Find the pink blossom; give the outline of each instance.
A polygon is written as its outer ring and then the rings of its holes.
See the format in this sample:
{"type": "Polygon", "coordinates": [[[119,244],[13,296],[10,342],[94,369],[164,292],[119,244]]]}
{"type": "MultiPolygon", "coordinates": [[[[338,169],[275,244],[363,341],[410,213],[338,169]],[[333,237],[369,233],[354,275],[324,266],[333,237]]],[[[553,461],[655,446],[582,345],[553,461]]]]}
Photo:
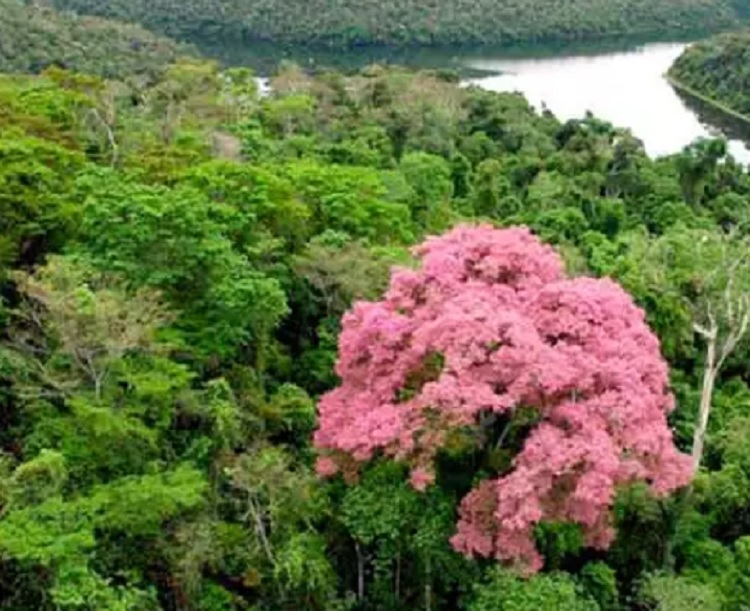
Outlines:
{"type": "Polygon", "coordinates": [[[339,472],[339,468],[335,461],[329,457],[319,457],[316,462],[316,471],[319,476],[324,477],[329,477],[334,475],[339,472]]]}
{"type": "Polygon", "coordinates": [[[423,468],[419,467],[411,471],[410,479],[410,483],[416,490],[423,491],[431,484],[434,482],[434,474],[423,468]]]}
{"type": "Polygon", "coordinates": [[[482,483],[463,500],[453,546],[466,555],[491,556],[533,573],[543,565],[533,542],[534,525],[547,520],[579,523],[590,546],[605,549],[615,537],[609,517],[617,487],[638,480],[649,482],[655,494],[666,495],[690,481],[689,458],[676,450],[665,418],[675,403],[668,389],[668,369],[657,339],[647,326],[644,314],[618,284],[608,279],[565,278],[561,258],[524,228],[500,230],[487,226],[462,225],[415,248],[421,268],[396,271],[383,301],[357,303],[343,320],[337,369],[342,385],[321,398],[315,444],[324,457],[317,462],[320,475],[355,474],[357,465],[381,455],[408,463],[412,469],[411,484],[420,491],[433,482],[435,458],[450,439],[450,430],[469,426],[481,432],[481,416],[491,412],[511,418],[519,406],[536,407],[541,421],[530,433],[511,470],[482,483]]]}

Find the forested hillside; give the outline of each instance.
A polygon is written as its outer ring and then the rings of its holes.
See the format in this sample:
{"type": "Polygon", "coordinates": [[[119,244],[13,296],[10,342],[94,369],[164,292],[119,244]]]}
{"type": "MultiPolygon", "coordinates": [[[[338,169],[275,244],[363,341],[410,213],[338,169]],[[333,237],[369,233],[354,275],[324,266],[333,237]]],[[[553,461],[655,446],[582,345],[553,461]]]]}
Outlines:
{"type": "Polygon", "coordinates": [[[280,70],[269,97],[259,98],[251,72],[183,59],[154,81],[119,83],[52,68],[40,76],[0,76],[0,608],[12,610],[352,610],[583,611],[651,610],[740,611],[750,596],[750,363],[747,236],[750,226],[750,176],[727,156],[722,141],[701,141],[670,158],[650,160],[637,138],[593,117],[566,123],[535,113],[521,96],[458,88],[453,75],[371,68],[351,77],[328,72],[313,79],[291,65],[280,70]],[[441,233],[415,252],[410,247],[441,233]]]}
{"type": "Polygon", "coordinates": [[[181,54],[188,52],[186,47],[166,38],[157,36],[136,25],[129,25],[95,17],[78,17],[71,14],[60,14],[52,9],[26,5],[19,0],[0,0],[0,72],[37,72],[53,64],[71,69],[108,77],[119,77],[138,74],[152,74],[163,69],[181,54]]]}
{"type": "Polygon", "coordinates": [[[211,43],[228,38],[238,40],[264,40],[300,44],[322,44],[339,46],[365,44],[504,44],[521,41],[562,40],[618,35],[638,34],[673,35],[693,30],[715,29],[736,24],[738,10],[730,0],[438,0],[426,3],[422,0],[374,2],[366,0],[188,0],[181,2],[166,0],[54,0],[56,6],[143,24],[152,29],[180,39],[211,43]]]}
{"type": "Polygon", "coordinates": [[[705,40],[689,47],[678,59],[670,70],[669,75],[676,83],[681,84],[708,98],[744,115],[750,116],[750,31],[726,34],[705,40]]]}

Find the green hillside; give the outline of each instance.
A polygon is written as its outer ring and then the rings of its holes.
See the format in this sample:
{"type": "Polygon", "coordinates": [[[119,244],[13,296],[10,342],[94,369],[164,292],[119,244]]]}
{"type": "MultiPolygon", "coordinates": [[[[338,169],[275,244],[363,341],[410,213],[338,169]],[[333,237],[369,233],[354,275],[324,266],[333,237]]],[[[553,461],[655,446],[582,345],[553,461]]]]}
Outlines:
{"type": "Polygon", "coordinates": [[[58,7],[140,23],[171,36],[199,41],[212,41],[228,37],[269,40],[290,43],[328,44],[338,46],[360,44],[502,44],[521,41],[562,40],[628,34],[675,34],[691,30],[721,28],[737,23],[738,10],[731,0],[430,0],[386,0],[382,2],[362,0],[187,0],[180,2],[168,0],[53,0],[58,7]]]}
{"type": "Polygon", "coordinates": [[[27,6],[15,0],[0,0],[0,72],[37,72],[52,64],[107,77],[119,77],[127,74],[150,73],[165,66],[187,50],[184,46],[166,38],[155,35],[139,26],[118,23],[97,17],[79,17],[72,14],[59,13],[52,9],[27,6]]]}
{"type": "Polygon", "coordinates": [[[750,116],[750,30],[715,37],[689,47],[670,69],[669,75],[673,81],[738,113],[750,116]]]}

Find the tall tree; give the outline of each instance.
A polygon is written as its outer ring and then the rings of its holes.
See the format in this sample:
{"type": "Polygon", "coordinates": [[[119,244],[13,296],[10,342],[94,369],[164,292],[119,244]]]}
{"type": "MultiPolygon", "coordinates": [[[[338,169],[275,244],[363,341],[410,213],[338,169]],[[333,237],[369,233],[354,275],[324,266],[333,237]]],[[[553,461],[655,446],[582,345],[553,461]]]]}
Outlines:
{"type": "Polygon", "coordinates": [[[654,493],[663,495],[686,484],[690,478],[690,459],[676,450],[665,418],[674,405],[658,341],[645,324],[644,314],[618,285],[609,280],[565,279],[561,258],[525,229],[496,230],[488,226],[460,226],[440,238],[432,238],[416,249],[422,268],[395,272],[383,302],[359,303],[344,317],[337,371],[343,384],[323,397],[319,405],[320,423],[314,442],[321,453],[317,471],[330,476],[340,471],[351,480],[361,465],[380,454],[410,464],[412,486],[422,490],[435,481],[437,455],[446,448],[503,447],[514,424],[525,418],[527,434],[511,468],[499,469],[498,478],[483,480],[463,501],[454,547],[467,555],[495,556],[532,572],[543,565],[532,536],[536,525],[546,520],[579,524],[589,545],[605,549],[614,538],[609,512],[618,486],[639,480],[648,480],[654,493]]]}

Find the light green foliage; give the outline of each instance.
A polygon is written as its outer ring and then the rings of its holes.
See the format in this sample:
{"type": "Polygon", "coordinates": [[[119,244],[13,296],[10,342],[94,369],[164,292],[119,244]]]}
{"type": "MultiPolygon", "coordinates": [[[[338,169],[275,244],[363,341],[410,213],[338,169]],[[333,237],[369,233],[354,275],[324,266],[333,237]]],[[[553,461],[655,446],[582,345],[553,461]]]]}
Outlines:
{"type": "Polygon", "coordinates": [[[59,495],[67,482],[68,476],[65,459],[63,455],[56,451],[42,450],[37,457],[18,466],[9,478],[6,494],[7,498],[3,500],[3,505],[13,507],[31,505],[42,502],[51,497],[59,495]]]}
{"type": "Polygon", "coordinates": [[[700,140],[684,150],[677,158],[677,164],[683,196],[688,204],[695,204],[700,202],[704,196],[711,177],[717,173],[719,160],[726,156],[726,145],[723,141],[711,140],[700,140]]]}
{"type": "Polygon", "coordinates": [[[492,570],[486,582],[476,587],[474,596],[468,607],[469,611],[595,611],[600,608],[594,601],[584,595],[578,585],[566,574],[561,573],[537,576],[527,580],[500,569],[492,570]]]}
{"type": "Polygon", "coordinates": [[[320,596],[324,601],[335,593],[336,577],[332,567],[326,556],[326,543],[323,537],[316,534],[305,532],[292,535],[278,551],[274,568],[274,576],[282,589],[320,596]]]}
{"type": "Polygon", "coordinates": [[[90,194],[85,204],[80,233],[80,251],[101,270],[121,274],[137,286],[147,286],[162,291],[173,307],[181,312],[175,326],[204,354],[229,355],[242,343],[253,343],[261,360],[263,344],[286,310],[284,296],[277,282],[254,270],[246,256],[235,250],[229,236],[232,225],[242,223],[239,213],[231,207],[213,204],[195,190],[186,188],[177,190],[139,185],[104,173],[85,178],[90,194]]]}
{"type": "MultiPolygon", "coordinates": [[[[20,131],[30,136],[74,148],[76,147],[76,128],[80,121],[82,110],[88,110],[94,101],[79,92],[60,87],[60,83],[49,77],[49,70],[44,78],[33,78],[26,76],[13,76],[5,74],[0,77],[0,127],[6,131],[20,131]]],[[[36,146],[44,144],[42,140],[36,146]]]]}
{"type": "Polygon", "coordinates": [[[52,598],[58,609],[76,609],[85,610],[106,609],[114,611],[151,611],[159,608],[154,590],[142,590],[135,587],[112,586],[110,580],[105,579],[88,569],[84,564],[78,565],[74,563],[69,565],[63,565],[57,577],[57,582],[51,589],[52,598]]]}
{"type": "Polygon", "coordinates": [[[513,204],[518,203],[511,197],[507,197],[510,186],[502,174],[502,165],[497,159],[486,159],[477,166],[476,174],[474,180],[475,210],[478,215],[501,219],[518,212],[517,207],[513,204]]]}
{"type": "Polygon", "coordinates": [[[310,234],[309,222],[312,211],[296,198],[293,185],[274,172],[274,168],[265,169],[250,165],[223,161],[211,161],[194,168],[190,168],[179,181],[198,189],[220,206],[229,207],[238,215],[230,236],[237,248],[254,254],[262,240],[283,240],[282,245],[286,248],[295,248],[304,243],[310,234]]]}
{"type": "Polygon", "coordinates": [[[245,494],[248,504],[247,519],[254,518],[257,512],[266,513],[272,529],[292,529],[297,521],[305,523],[325,509],[325,498],[317,488],[314,476],[307,470],[302,467],[295,468],[290,455],[281,448],[275,447],[258,447],[238,457],[228,471],[233,486],[239,491],[245,494]]]}
{"type": "Polygon", "coordinates": [[[726,581],[725,583],[730,593],[730,600],[736,601],[734,603],[746,604],[750,596],[750,538],[743,536],[735,542],[734,549],[735,563],[738,569],[731,579],[726,581]]]}
{"type": "Polygon", "coordinates": [[[288,383],[280,386],[269,398],[263,409],[263,418],[268,428],[275,432],[288,432],[305,437],[314,429],[316,422],[315,404],[312,398],[300,387],[288,383]]]}
{"type": "Polygon", "coordinates": [[[201,595],[199,604],[201,609],[208,611],[231,611],[235,609],[234,598],[229,592],[217,584],[208,583],[201,595]]]}
{"type": "Polygon", "coordinates": [[[684,578],[655,575],[647,579],[640,594],[642,600],[651,606],[656,611],[681,611],[687,609],[692,609],[696,611],[720,611],[723,607],[721,598],[710,586],[691,582],[684,578]]]}
{"type": "Polygon", "coordinates": [[[110,408],[93,405],[83,398],[76,397],[72,400],[67,413],[59,414],[49,404],[34,404],[34,415],[38,422],[26,440],[29,452],[42,451],[46,448],[55,448],[64,454],[71,478],[78,484],[86,483],[145,470],[149,461],[158,458],[158,435],[138,418],[126,413],[113,412],[110,408]]]}
{"type": "Polygon", "coordinates": [[[285,173],[294,186],[297,196],[310,209],[312,226],[316,234],[328,229],[345,232],[356,238],[368,238],[377,242],[409,242],[413,236],[413,226],[408,203],[393,198],[381,174],[369,168],[338,166],[329,166],[303,162],[286,168],[285,173]]]}
{"type": "Polygon", "coordinates": [[[115,533],[145,542],[160,536],[165,522],[202,505],[204,501],[205,481],[200,473],[188,467],[179,467],[175,471],[113,481],[109,484],[95,487],[87,495],[67,500],[57,497],[30,507],[11,510],[0,524],[0,547],[6,555],[19,561],[50,569],[56,577],[50,593],[59,608],[82,609],[97,609],[102,603],[113,609],[155,608],[153,594],[128,587],[110,587],[108,579],[96,573],[87,557],[94,559],[99,541],[115,533]]]}
{"type": "Polygon", "coordinates": [[[421,511],[420,496],[404,482],[398,468],[385,465],[378,465],[371,473],[365,475],[360,485],[348,491],[342,505],[342,518],[356,538],[365,544],[369,544],[381,537],[392,542],[398,541],[402,535],[404,526],[415,519],[421,511]]]}
{"type": "Polygon", "coordinates": [[[313,131],[315,124],[315,99],[302,93],[278,98],[271,98],[264,102],[263,109],[263,122],[269,128],[271,135],[282,138],[287,138],[300,134],[305,135],[313,131]]]}
{"type": "Polygon", "coordinates": [[[3,549],[16,558],[48,564],[58,558],[73,556],[94,545],[96,539],[94,529],[105,531],[120,531],[139,536],[155,536],[160,534],[163,522],[181,512],[202,505],[205,482],[199,472],[186,466],[171,472],[127,478],[93,488],[89,495],[66,501],[56,497],[35,506],[11,511],[0,525],[3,549]]]}
{"type": "Polygon", "coordinates": [[[235,122],[240,122],[256,108],[259,100],[259,87],[254,73],[250,68],[244,67],[236,67],[225,70],[222,75],[224,82],[224,86],[221,93],[235,110],[234,116],[232,117],[235,122]]]}
{"type": "Polygon", "coordinates": [[[612,267],[602,269],[601,273],[616,274],[631,293],[649,311],[651,324],[669,343],[665,347],[667,354],[677,356],[672,350],[681,350],[680,356],[688,356],[693,349],[693,324],[707,325],[709,313],[721,324],[728,323],[725,319],[729,314],[722,305],[729,291],[734,299],[750,288],[750,277],[747,270],[745,240],[737,233],[728,235],[716,230],[692,229],[676,226],[659,238],[651,238],[644,232],[632,232],[621,237],[621,247],[625,252],[612,267]]]}
{"type": "Polygon", "coordinates": [[[238,457],[228,472],[233,487],[237,493],[237,501],[243,512],[243,519],[247,524],[248,536],[253,538],[255,562],[260,566],[260,578],[265,574],[276,582],[280,599],[287,602],[300,595],[310,600],[326,601],[335,593],[335,578],[332,566],[325,554],[325,540],[313,529],[313,521],[326,510],[326,500],[317,486],[313,475],[301,467],[293,466],[289,455],[277,447],[257,447],[238,457]]]}
{"type": "Polygon", "coordinates": [[[543,172],[538,175],[530,186],[528,192],[528,204],[537,210],[543,210],[551,208],[555,208],[561,203],[564,207],[568,207],[573,201],[574,194],[571,193],[572,187],[570,180],[560,173],[555,172],[551,173],[543,172]]]}

